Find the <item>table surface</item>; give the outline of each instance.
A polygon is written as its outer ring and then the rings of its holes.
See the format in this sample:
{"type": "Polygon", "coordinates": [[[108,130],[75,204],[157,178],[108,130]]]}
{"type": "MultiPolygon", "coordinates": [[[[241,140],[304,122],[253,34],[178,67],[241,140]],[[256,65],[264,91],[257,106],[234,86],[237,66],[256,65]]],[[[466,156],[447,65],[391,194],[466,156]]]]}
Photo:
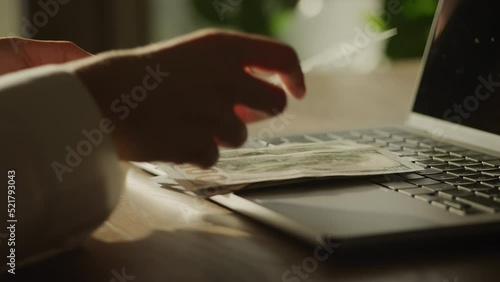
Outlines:
{"type": "MultiPolygon", "coordinates": [[[[137,169],[130,168],[127,178],[127,184],[119,205],[111,216],[80,249],[29,267],[20,272],[21,281],[100,281],[104,282],[141,281],[323,281],[383,281],[387,282],[434,281],[438,282],[487,281],[499,281],[500,249],[484,250],[473,250],[466,246],[456,251],[438,250],[418,255],[401,251],[398,256],[361,255],[344,260],[335,259],[335,254],[327,261],[319,263],[317,269],[302,270],[302,278],[283,277],[284,273],[302,265],[305,260],[313,255],[313,249],[297,240],[215,204],[176,192],[163,189],[152,182],[149,175],[137,169]]],[[[250,135],[257,136],[280,135],[392,124],[403,122],[412,98],[420,62],[397,63],[386,70],[368,74],[341,72],[326,74],[315,73],[308,76],[308,97],[302,101],[290,101],[287,114],[280,119],[264,121],[250,126],[250,135]]]]}

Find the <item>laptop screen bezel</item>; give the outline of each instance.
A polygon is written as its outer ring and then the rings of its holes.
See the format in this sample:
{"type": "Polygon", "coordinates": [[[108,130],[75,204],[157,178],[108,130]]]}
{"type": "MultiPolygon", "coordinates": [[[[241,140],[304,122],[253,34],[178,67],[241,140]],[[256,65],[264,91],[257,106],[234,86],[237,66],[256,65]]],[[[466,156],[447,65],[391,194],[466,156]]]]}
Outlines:
{"type": "Polygon", "coordinates": [[[413,99],[405,124],[410,127],[425,132],[437,141],[453,141],[460,144],[466,144],[478,148],[485,148],[489,152],[495,153],[496,152],[500,153],[500,135],[495,134],[454,123],[413,111],[414,106],[423,77],[425,68],[433,42],[439,19],[441,15],[444,2],[450,0],[440,0],[436,11],[436,15],[433,22],[422,61],[417,85],[414,92],[413,99]]]}

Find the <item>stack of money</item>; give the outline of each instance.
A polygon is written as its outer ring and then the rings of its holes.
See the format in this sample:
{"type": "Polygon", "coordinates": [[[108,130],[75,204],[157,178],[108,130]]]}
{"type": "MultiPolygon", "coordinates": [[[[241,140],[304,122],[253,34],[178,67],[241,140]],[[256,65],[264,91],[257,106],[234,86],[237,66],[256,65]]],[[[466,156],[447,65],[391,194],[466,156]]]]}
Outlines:
{"type": "Polygon", "coordinates": [[[357,144],[346,140],[338,140],[329,142],[300,144],[291,144],[261,148],[250,148],[221,151],[220,159],[216,165],[209,169],[202,169],[191,164],[156,163],[157,169],[166,173],[156,178],[158,183],[192,192],[200,196],[209,197],[214,195],[228,193],[249,187],[257,187],[277,185],[290,182],[303,181],[313,178],[354,177],[398,173],[414,172],[423,169],[410,161],[378,147],[357,144]]]}

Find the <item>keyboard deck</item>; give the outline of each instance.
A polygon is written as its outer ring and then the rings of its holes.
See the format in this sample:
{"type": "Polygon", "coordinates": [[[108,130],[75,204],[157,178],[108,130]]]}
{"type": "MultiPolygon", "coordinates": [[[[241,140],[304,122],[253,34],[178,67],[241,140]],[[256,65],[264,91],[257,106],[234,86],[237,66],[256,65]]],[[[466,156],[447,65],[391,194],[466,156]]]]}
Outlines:
{"type": "Polygon", "coordinates": [[[362,144],[377,146],[389,150],[399,156],[410,159],[414,163],[421,166],[424,170],[412,173],[384,175],[368,178],[369,181],[394,191],[424,202],[457,215],[464,216],[488,213],[500,213],[500,158],[435,140],[396,128],[382,128],[351,131],[304,135],[258,140],[267,146],[273,146],[290,143],[306,143],[330,141],[340,139],[347,139],[362,144]]]}

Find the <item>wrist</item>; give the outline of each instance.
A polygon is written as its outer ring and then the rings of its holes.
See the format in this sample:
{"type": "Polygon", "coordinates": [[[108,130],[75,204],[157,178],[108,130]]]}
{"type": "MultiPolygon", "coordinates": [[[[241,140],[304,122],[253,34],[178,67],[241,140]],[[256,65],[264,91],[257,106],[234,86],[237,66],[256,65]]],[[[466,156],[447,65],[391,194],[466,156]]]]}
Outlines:
{"type": "Polygon", "coordinates": [[[109,120],[115,127],[112,132],[112,139],[118,154],[122,159],[126,159],[128,148],[124,145],[130,133],[130,125],[131,119],[125,120],[122,115],[121,108],[117,108],[117,104],[123,103],[123,94],[130,92],[130,85],[134,80],[134,73],[137,69],[136,65],[140,63],[136,56],[128,54],[112,52],[76,62],[68,65],[69,69],[82,83],[87,89],[87,91],[96,103],[104,118],[109,120]]]}
{"type": "Polygon", "coordinates": [[[110,115],[110,105],[112,98],[116,92],[114,82],[110,79],[112,64],[113,64],[108,56],[104,55],[99,55],[94,57],[67,64],[69,69],[84,85],[98,106],[105,118],[112,118],[110,115]]]}

